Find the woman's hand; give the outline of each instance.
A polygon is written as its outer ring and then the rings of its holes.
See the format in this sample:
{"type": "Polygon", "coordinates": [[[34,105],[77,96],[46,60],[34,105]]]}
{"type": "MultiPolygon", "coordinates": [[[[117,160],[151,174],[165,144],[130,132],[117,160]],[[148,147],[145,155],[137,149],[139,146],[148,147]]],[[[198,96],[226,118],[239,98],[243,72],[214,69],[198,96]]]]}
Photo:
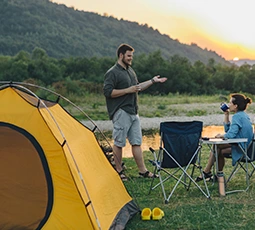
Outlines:
{"type": "Polygon", "coordinates": [[[226,123],[226,124],[230,122],[229,115],[229,110],[228,110],[224,112],[224,123],[226,123]]]}
{"type": "Polygon", "coordinates": [[[217,138],[224,138],[224,135],[222,134],[218,134],[214,137],[217,138]]]}

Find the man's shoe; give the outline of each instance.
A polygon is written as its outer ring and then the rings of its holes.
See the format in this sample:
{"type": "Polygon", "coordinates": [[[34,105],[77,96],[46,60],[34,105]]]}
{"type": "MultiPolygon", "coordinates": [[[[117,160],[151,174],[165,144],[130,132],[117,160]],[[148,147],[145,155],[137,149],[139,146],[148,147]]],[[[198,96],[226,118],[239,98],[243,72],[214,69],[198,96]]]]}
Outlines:
{"type": "Polygon", "coordinates": [[[144,173],[139,172],[139,176],[145,178],[156,178],[160,177],[156,174],[151,173],[150,171],[147,171],[144,173]]]}
{"type": "Polygon", "coordinates": [[[128,179],[124,172],[124,170],[123,170],[119,172],[118,173],[122,181],[128,181],[128,179]]]}

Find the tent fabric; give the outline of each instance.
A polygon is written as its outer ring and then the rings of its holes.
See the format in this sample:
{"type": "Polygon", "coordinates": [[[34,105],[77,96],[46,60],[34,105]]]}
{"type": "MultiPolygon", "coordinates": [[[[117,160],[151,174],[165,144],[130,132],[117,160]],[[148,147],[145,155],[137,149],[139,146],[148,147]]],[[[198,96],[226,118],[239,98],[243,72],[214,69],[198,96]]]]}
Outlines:
{"type": "Polygon", "coordinates": [[[104,154],[93,132],[71,116],[58,103],[42,100],[16,86],[11,85],[0,90],[0,197],[0,229],[124,229],[129,219],[139,211],[136,205],[126,190],[124,185],[104,154]]]}

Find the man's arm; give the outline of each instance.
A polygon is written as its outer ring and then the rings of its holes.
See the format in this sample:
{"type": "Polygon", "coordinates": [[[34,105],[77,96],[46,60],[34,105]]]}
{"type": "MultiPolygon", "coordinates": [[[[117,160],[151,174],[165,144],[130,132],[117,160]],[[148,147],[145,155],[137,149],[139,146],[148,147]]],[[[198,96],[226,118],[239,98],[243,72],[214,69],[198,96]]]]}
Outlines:
{"type": "Polygon", "coordinates": [[[126,94],[138,92],[139,91],[138,89],[138,85],[136,86],[137,85],[133,86],[123,89],[113,89],[111,95],[112,98],[114,98],[122,96],[126,94]]]}
{"type": "Polygon", "coordinates": [[[112,98],[114,98],[122,96],[126,94],[133,93],[134,93],[145,90],[146,89],[155,83],[162,83],[166,81],[168,79],[164,77],[162,78],[161,79],[159,75],[156,76],[155,76],[150,80],[148,80],[139,84],[123,89],[113,89],[111,95],[112,98]]]}
{"type": "Polygon", "coordinates": [[[160,78],[160,75],[156,75],[158,76],[155,76],[151,79],[146,81],[139,84],[140,86],[140,90],[138,91],[142,91],[146,89],[155,83],[164,83],[167,79],[166,77],[160,78]]]}

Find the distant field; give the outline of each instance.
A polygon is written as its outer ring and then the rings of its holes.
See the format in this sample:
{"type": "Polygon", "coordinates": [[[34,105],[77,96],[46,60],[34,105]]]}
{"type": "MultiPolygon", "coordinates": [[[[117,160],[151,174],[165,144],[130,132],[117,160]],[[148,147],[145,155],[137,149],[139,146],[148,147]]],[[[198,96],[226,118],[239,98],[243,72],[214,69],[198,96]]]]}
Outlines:
{"type": "MultiPolygon", "coordinates": [[[[229,100],[228,95],[199,96],[179,95],[179,94],[163,96],[153,96],[142,94],[139,97],[139,115],[142,117],[148,117],[150,118],[155,117],[178,116],[204,116],[212,114],[220,114],[221,112],[219,108],[221,102],[225,101],[226,102],[229,100]]],[[[105,99],[103,95],[90,94],[82,97],[72,96],[68,98],[77,105],[93,120],[108,120],[108,116],[106,108],[105,99]]],[[[81,112],[67,105],[66,109],[78,119],[85,119],[81,112]]],[[[252,103],[247,110],[248,113],[255,113],[255,103],[252,103]]]]}

